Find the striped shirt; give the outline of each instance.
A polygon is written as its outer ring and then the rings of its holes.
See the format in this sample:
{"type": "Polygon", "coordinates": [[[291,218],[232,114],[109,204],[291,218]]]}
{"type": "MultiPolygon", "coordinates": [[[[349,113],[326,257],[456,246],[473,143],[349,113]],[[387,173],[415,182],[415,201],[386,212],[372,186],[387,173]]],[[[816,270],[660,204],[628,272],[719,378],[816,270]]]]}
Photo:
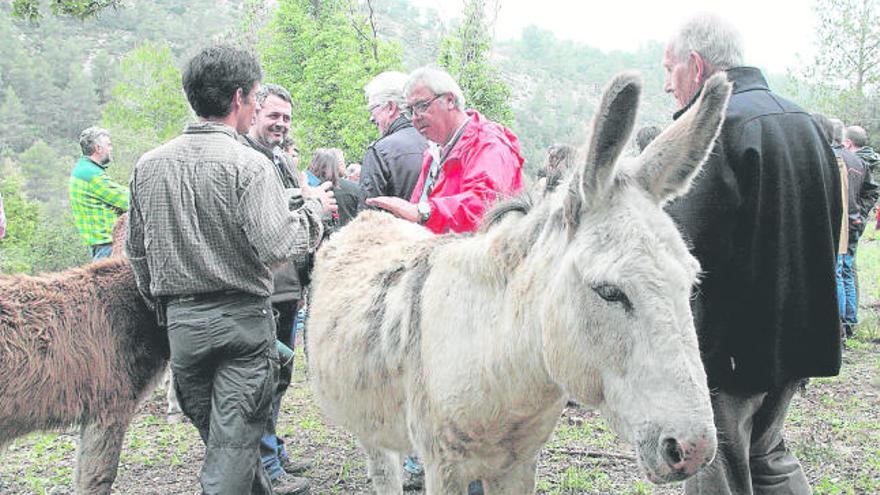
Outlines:
{"type": "Polygon", "coordinates": [[[129,194],[126,188],[111,181],[106,172],[105,167],[97,164],[87,157],[83,155],[75,165],[69,180],[69,190],[70,204],[76,226],[81,236],[87,245],[106,244],[112,241],[111,234],[112,228],[119,215],[127,210],[129,206],[129,194]]]}
{"type": "Polygon", "coordinates": [[[143,156],[133,170],[130,186],[132,201],[129,231],[126,247],[140,290],[151,297],[204,293],[225,290],[237,290],[260,296],[270,296],[273,286],[270,269],[291,258],[315,250],[323,234],[320,202],[310,198],[299,208],[291,211],[281,185],[275,176],[274,166],[264,155],[238,142],[234,129],[218,123],[200,122],[188,125],[182,135],[143,156]]]}

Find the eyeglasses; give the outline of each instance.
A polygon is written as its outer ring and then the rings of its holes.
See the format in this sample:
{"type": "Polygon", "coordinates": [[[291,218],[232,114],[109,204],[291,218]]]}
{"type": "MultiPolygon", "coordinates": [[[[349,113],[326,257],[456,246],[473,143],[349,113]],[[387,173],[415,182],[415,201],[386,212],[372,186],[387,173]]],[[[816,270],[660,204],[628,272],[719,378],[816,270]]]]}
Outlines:
{"type": "Polygon", "coordinates": [[[413,103],[410,107],[413,116],[423,113],[427,110],[434,101],[448,93],[442,93],[434,96],[434,97],[427,100],[424,100],[413,103]]]}

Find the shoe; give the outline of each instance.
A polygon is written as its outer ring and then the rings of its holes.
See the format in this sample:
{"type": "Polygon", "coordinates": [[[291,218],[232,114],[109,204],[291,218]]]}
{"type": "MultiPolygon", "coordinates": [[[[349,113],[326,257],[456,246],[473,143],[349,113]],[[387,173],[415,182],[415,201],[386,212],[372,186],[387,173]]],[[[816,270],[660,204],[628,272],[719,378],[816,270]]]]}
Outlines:
{"type": "Polygon", "coordinates": [[[308,479],[300,477],[297,477],[286,473],[271,481],[274,495],[308,495],[310,492],[310,483],[308,479]]]}
{"type": "Polygon", "coordinates": [[[421,490],[424,486],[424,471],[415,472],[405,469],[404,470],[404,474],[403,489],[406,491],[421,490]]]}
{"type": "Polygon", "coordinates": [[[294,459],[290,457],[281,459],[281,465],[285,472],[294,475],[302,474],[313,467],[313,461],[306,459],[294,459]]]}
{"type": "Polygon", "coordinates": [[[468,490],[468,495],[484,495],[483,486],[481,480],[476,480],[469,483],[468,490]]]}

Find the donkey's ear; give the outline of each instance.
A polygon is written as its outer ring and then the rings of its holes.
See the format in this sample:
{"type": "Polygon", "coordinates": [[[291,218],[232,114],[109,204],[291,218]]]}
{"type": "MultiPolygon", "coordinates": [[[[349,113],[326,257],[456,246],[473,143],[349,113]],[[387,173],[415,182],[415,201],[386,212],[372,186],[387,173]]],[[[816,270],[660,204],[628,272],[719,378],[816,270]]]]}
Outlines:
{"type": "Polygon", "coordinates": [[[720,132],[732,86],[727,80],[725,73],[717,73],[705,82],[700,99],[653,141],[633,163],[634,174],[639,184],[661,204],[685,193],[713,147],[716,138],[720,132]]]}
{"type": "Polygon", "coordinates": [[[641,79],[637,72],[628,71],[618,74],[607,86],[592,121],[592,128],[586,154],[586,158],[581,168],[574,173],[564,205],[565,218],[570,227],[576,228],[578,216],[584,202],[602,201],[612,183],[616,162],[632,131],[635,120],[641,88],[641,79]]]}

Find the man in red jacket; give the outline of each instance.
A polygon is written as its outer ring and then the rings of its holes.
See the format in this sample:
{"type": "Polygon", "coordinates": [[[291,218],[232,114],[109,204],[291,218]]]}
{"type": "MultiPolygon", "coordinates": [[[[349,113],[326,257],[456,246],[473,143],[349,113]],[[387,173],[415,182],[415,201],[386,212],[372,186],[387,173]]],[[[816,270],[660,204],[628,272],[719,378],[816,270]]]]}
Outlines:
{"type": "Polygon", "coordinates": [[[516,194],[522,189],[522,158],[517,137],[503,125],[490,121],[474,110],[466,110],[463,92],[449,74],[441,70],[423,67],[410,74],[404,90],[406,100],[412,114],[412,123],[421,134],[437,145],[426,150],[419,179],[409,202],[396,197],[377,197],[366,200],[368,204],[384,209],[404,219],[420,223],[435,233],[470,232],[476,230],[486,209],[499,198],[516,194]]]}

